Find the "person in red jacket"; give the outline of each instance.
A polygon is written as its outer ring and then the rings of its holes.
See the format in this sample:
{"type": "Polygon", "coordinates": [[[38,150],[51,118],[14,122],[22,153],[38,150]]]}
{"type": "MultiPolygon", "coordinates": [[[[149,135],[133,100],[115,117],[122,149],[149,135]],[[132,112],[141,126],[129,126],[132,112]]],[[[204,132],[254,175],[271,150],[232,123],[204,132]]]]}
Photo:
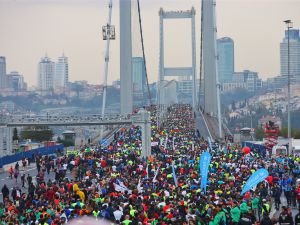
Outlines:
{"type": "Polygon", "coordinates": [[[55,193],[52,188],[49,188],[47,191],[47,197],[48,201],[53,201],[53,200],[55,193]]]}
{"type": "Polygon", "coordinates": [[[298,205],[298,209],[300,209],[300,185],[298,185],[298,186],[295,190],[296,197],[298,205]]]}

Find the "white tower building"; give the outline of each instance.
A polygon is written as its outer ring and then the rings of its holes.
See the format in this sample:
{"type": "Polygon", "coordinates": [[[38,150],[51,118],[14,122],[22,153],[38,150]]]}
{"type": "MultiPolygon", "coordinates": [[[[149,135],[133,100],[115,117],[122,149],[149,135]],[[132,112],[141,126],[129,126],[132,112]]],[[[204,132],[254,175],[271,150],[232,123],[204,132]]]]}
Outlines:
{"type": "Polygon", "coordinates": [[[40,90],[45,91],[52,90],[54,86],[55,65],[51,60],[51,59],[46,56],[43,59],[42,57],[40,63],[39,61],[38,76],[38,86],[40,90]]]}
{"type": "Polygon", "coordinates": [[[69,78],[68,62],[68,58],[64,56],[64,54],[60,57],[59,57],[57,62],[55,66],[55,75],[54,84],[55,88],[66,88],[69,78]]]}

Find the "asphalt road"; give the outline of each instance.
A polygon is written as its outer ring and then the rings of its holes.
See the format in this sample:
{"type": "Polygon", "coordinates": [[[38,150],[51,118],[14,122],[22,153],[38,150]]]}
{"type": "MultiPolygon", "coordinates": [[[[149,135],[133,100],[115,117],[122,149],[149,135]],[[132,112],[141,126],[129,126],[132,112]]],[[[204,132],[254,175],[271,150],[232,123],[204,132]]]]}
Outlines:
{"type": "Polygon", "coordinates": [[[206,125],[201,113],[197,111],[196,114],[196,129],[198,129],[200,133],[200,135],[206,139],[207,141],[208,137],[211,138],[208,130],[207,129],[206,125]]]}
{"type": "MultiPolygon", "coordinates": [[[[5,183],[10,190],[11,191],[15,185],[20,188],[21,188],[22,192],[26,192],[27,194],[28,186],[26,180],[28,174],[30,174],[31,175],[33,179],[33,183],[36,184],[36,180],[37,170],[36,165],[35,163],[31,163],[29,167],[28,165],[25,171],[22,168],[22,166],[20,166],[20,173],[17,179],[17,184],[15,178],[11,179],[9,176],[8,170],[9,166],[6,166],[4,170],[0,173],[0,188],[1,190],[5,183]],[[25,188],[22,188],[21,178],[21,174],[22,174],[25,173],[25,188]]],[[[45,172],[44,179],[46,182],[50,179],[53,181],[55,177],[55,174],[52,170],[49,175],[46,173],[45,172]]],[[[66,178],[67,177],[71,178],[72,175],[68,169],[66,178]]],[[[2,196],[2,192],[0,190],[0,196],[2,196]]],[[[13,168],[15,164],[16,163],[13,164],[13,168]]],[[[1,199],[0,199],[1,202],[3,200],[1,199]]],[[[20,163],[19,161],[19,165],[21,165],[20,163]]]]}
{"type": "MultiPolygon", "coordinates": [[[[21,179],[20,177],[22,173],[25,173],[27,178],[27,174],[29,174],[33,177],[33,181],[35,185],[36,183],[36,179],[37,171],[35,163],[31,163],[30,166],[27,166],[26,171],[23,171],[21,165],[20,168],[20,174],[17,180],[17,184],[15,183],[15,179],[11,179],[9,176],[8,170],[9,166],[6,166],[6,169],[0,173],[0,188],[1,190],[4,184],[5,184],[9,187],[10,191],[10,194],[14,186],[17,186],[21,188],[22,192],[27,192],[28,185],[25,181],[25,188],[22,188],[21,179]]],[[[274,205],[272,205],[270,216],[272,218],[278,219],[281,209],[281,207],[280,210],[276,210],[274,205]]],[[[44,179],[47,183],[48,179],[54,180],[55,175],[53,171],[52,170],[48,176],[47,172],[44,179]]],[[[284,194],[282,194],[281,199],[281,203],[280,207],[282,206],[287,206],[286,197],[285,199],[284,194]]],[[[298,209],[296,208],[292,208],[292,211],[293,219],[298,212],[298,209]]],[[[72,175],[68,169],[66,177],[72,178],[72,175]]],[[[0,197],[1,195],[0,201],[2,201],[2,194],[0,190],[0,197]]],[[[202,129],[202,136],[204,135],[202,129]]],[[[14,164],[11,164],[14,166],[15,162],[14,164]]]]}
{"type": "MultiPolygon", "coordinates": [[[[278,210],[275,209],[275,205],[272,205],[272,209],[270,215],[270,217],[272,217],[276,219],[278,219],[281,211],[281,207],[283,206],[287,206],[287,202],[285,197],[283,193],[282,193],[280,201],[281,201],[280,209],[278,210]]],[[[294,219],[295,217],[295,215],[299,212],[297,208],[296,206],[296,208],[292,207],[291,209],[292,211],[292,215],[294,219]]]]}

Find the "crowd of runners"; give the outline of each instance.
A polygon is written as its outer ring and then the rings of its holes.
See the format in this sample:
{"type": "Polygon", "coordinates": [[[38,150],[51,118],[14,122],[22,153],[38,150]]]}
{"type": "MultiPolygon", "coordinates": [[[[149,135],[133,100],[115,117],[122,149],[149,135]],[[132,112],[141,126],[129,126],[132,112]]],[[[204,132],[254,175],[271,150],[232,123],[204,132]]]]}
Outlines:
{"type": "Polygon", "coordinates": [[[90,216],[96,219],[105,218],[114,224],[133,225],[167,225],[171,224],[210,225],[247,225],[256,224],[269,225],[277,223],[284,225],[300,224],[300,215],[292,216],[292,208],[300,208],[300,187],[297,180],[300,173],[299,166],[300,159],[292,156],[277,156],[273,158],[265,158],[253,148],[250,153],[246,154],[242,151],[242,146],[231,143],[211,143],[200,136],[201,132],[195,129],[195,118],[190,105],[174,105],[168,108],[166,118],[158,128],[155,108],[150,108],[152,123],[151,131],[152,151],[152,156],[148,158],[141,158],[141,128],[134,126],[122,129],[114,134],[114,139],[110,145],[104,148],[100,146],[87,146],[76,154],[66,154],[57,158],[36,156],[35,161],[37,169],[37,175],[35,179],[25,173],[18,181],[19,170],[26,170],[26,165],[11,167],[8,172],[12,179],[16,180],[13,190],[2,183],[3,203],[0,204],[0,217],[1,225],[57,225],[64,224],[81,216],[90,216]],[[203,151],[210,151],[212,158],[210,165],[206,193],[200,189],[200,181],[199,160],[203,151]],[[250,176],[259,168],[266,168],[269,172],[268,178],[242,196],[240,194],[244,185],[250,176]],[[270,213],[275,210],[280,210],[280,218],[273,218],[270,213]],[[286,197],[286,204],[281,204],[282,196],[286,197]],[[54,173],[54,180],[46,179],[54,173]]]}

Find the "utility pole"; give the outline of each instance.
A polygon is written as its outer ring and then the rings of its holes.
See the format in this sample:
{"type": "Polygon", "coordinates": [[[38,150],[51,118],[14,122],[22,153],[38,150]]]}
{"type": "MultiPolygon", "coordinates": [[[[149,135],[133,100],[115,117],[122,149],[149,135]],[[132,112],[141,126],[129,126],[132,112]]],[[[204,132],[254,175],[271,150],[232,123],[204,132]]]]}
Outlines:
{"type": "Polygon", "coordinates": [[[286,24],[287,28],[287,48],[287,67],[288,73],[287,77],[288,83],[288,98],[287,96],[288,104],[287,110],[288,114],[288,138],[289,148],[289,152],[290,154],[292,149],[291,136],[291,126],[290,109],[290,100],[291,96],[290,83],[290,28],[292,28],[292,24],[291,20],[285,20],[284,23],[286,24]]]}
{"type": "MultiPolygon", "coordinates": [[[[103,91],[102,110],[102,118],[104,118],[105,112],[106,102],[107,82],[108,73],[109,57],[110,40],[114,40],[115,38],[115,30],[114,26],[111,25],[112,11],[112,0],[110,0],[109,3],[109,12],[108,21],[107,25],[103,26],[102,29],[103,40],[106,40],[106,50],[105,59],[104,78],[103,91]]],[[[101,126],[100,133],[100,138],[102,139],[103,134],[104,126],[101,126]]]]}

